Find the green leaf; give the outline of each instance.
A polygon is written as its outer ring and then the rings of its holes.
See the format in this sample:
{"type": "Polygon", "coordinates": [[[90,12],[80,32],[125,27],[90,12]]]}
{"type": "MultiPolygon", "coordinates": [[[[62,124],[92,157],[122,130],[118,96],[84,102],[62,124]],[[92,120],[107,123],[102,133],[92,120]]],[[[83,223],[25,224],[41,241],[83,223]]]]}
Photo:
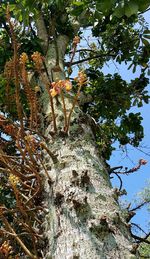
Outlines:
{"type": "Polygon", "coordinates": [[[133,63],[131,63],[128,68],[128,71],[133,65],[133,63]]]}
{"type": "Polygon", "coordinates": [[[132,72],[135,73],[136,71],[136,65],[134,65],[132,72]]]}
{"type": "Polygon", "coordinates": [[[139,108],[143,106],[142,101],[140,101],[137,106],[139,107],[139,108]]]}
{"type": "Polygon", "coordinates": [[[114,6],[112,5],[117,1],[113,0],[104,0],[106,1],[99,0],[96,6],[96,8],[100,11],[104,13],[109,13],[110,9],[114,6]]]}
{"type": "Polygon", "coordinates": [[[148,0],[136,0],[137,3],[139,7],[139,11],[141,12],[146,10],[150,5],[150,1],[148,0]]]}
{"type": "Polygon", "coordinates": [[[145,46],[149,46],[150,45],[149,41],[143,38],[142,37],[142,41],[145,46]]]}
{"type": "Polygon", "coordinates": [[[126,4],[125,7],[125,15],[128,17],[132,16],[132,15],[137,13],[138,11],[138,5],[134,2],[130,2],[126,4]]]}
{"type": "Polygon", "coordinates": [[[150,30],[144,30],[143,34],[150,34],[150,30]]]}
{"type": "Polygon", "coordinates": [[[137,105],[138,100],[136,99],[134,100],[132,105],[135,106],[137,105]]]}
{"type": "Polygon", "coordinates": [[[150,35],[143,34],[143,37],[149,39],[150,39],[150,35]]]}
{"type": "Polygon", "coordinates": [[[73,1],[73,5],[78,6],[83,6],[85,3],[82,1],[73,1]]]}
{"type": "Polygon", "coordinates": [[[146,104],[149,104],[149,96],[144,96],[143,99],[146,104]]]}
{"type": "Polygon", "coordinates": [[[124,10],[123,6],[119,5],[115,10],[112,16],[114,17],[115,16],[118,18],[122,18],[120,17],[124,16],[124,10]]]}

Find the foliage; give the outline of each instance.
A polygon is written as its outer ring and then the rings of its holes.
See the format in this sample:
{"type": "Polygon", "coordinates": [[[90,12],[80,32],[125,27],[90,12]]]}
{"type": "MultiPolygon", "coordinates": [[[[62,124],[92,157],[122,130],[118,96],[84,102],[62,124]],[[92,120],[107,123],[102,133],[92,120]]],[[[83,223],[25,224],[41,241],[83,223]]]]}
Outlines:
{"type": "MultiPolygon", "coordinates": [[[[149,244],[143,243],[145,244],[141,244],[139,248],[140,255],[140,259],[149,258],[150,256],[150,248],[149,244]]],[[[147,239],[150,241],[150,238],[147,239]]]]}
{"type": "Polygon", "coordinates": [[[146,186],[143,190],[144,191],[142,191],[138,194],[139,198],[143,201],[141,202],[144,202],[148,204],[148,211],[150,212],[149,202],[150,200],[150,182],[149,180],[146,186]]]}

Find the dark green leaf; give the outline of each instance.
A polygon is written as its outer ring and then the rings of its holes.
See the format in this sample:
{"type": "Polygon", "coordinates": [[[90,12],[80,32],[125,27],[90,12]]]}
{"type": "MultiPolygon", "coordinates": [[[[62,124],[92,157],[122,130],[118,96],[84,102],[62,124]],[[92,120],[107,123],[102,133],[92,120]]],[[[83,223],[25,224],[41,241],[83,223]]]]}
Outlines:
{"type": "Polygon", "coordinates": [[[145,46],[149,46],[150,45],[149,41],[143,38],[142,37],[142,41],[145,46]]]}
{"type": "Polygon", "coordinates": [[[128,17],[132,16],[132,15],[137,13],[138,11],[138,5],[134,2],[130,2],[126,4],[125,7],[125,15],[128,17]]]}

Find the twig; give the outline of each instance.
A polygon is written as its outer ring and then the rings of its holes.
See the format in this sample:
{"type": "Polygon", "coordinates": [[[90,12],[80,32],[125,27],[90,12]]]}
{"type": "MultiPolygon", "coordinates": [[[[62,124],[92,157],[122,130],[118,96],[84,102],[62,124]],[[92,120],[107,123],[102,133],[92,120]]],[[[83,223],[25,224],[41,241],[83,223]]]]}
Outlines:
{"type": "Polygon", "coordinates": [[[13,65],[15,82],[16,92],[15,90],[15,95],[17,110],[18,115],[21,127],[21,132],[22,134],[24,130],[23,126],[23,122],[22,107],[21,105],[19,93],[20,89],[19,79],[19,75],[18,70],[19,72],[18,65],[18,52],[17,54],[18,48],[16,40],[16,37],[13,26],[10,19],[9,6],[7,6],[7,8],[6,15],[10,30],[13,46],[14,55],[13,58],[13,65]]]}
{"type": "Polygon", "coordinates": [[[114,173],[114,170],[121,169],[124,167],[122,166],[118,166],[116,167],[110,168],[109,170],[109,174],[114,173]]]}
{"type": "Polygon", "coordinates": [[[150,8],[146,9],[146,10],[139,13],[138,12],[139,16],[141,14],[147,13],[146,12],[150,11],[150,8]]]}
{"type": "Polygon", "coordinates": [[[148,234],[143,238],[136,235],[132,233],[131,234],[131,235],[133,238],[138,240],[138,243],[144,242],[145,243],[150,244],[150,241],[146,239],[150,236],[150,233],[148,234]]]}
{"type": "Polygon", "coordinates": [[[106,57],[111,56],[109,57],[114,57],[117,55],[109,54],[101,54],[97,55],[94,55],[96,56],[86,58],[81,60],[76,61],[71,63],[71,64],[70,66],[70,62],[67,62],[64,64],[68,67],[82,63],[90,60],[102,57],[106,57]]]}
{"type": "Polygon", "coordinates": [[[143,259],[141,258],[145,258],[149,259],[150,257],[149,255],[145,256],[147,255],[141,255],[143,254],[139,253],[140,258],[143,259]]]}
{"type": "Polygon", "coordinates": [[[129,211],[134,211],[139,209],[145,205],[149,203],[150,203],[150,201],[144,201],[144,202],[140,204],[129,211]]]}
{"type": "MultiPolygon", "coordinates": [[[[77,52],[75,53],[84,51],[87,52],[91,52],[96,53],[98,52],[91,49],[81,49],[74,51],[77,52]]],[[[69,52],[72,53],[72,51],[69,52]]]]}
{"type": "Polygon", "coordinates": [[[146,235],[147,235],[145,231],[138,225],[137,224],[132,222],[131,225],[134,226],[144,233],[146,235]]]}
{"type": "Polygon", "coordinates": [[[61,90],[60,94],[63,106],[64,118],[64,131],[66,131],[67,125],[67,115],[65,101],[63,91],[61,90]]]}
{"type": "Polygon", "coordinates": [[[56,120],[54,108],[53,99],[50,92],[49,87],[48,83],[47,85],[46,83],[46,88],[48,92],[49,96],[50,102],[52,113],[52,117],[54,129],[55,134],[57,131],[57,129],[56,120]]]}
{"type": "Polygon", "coordinates": [[[25,245],[22,241],[18,236],[7,220],[2,214],[0,216],[3,222],[10,232],[11,233],[12,233],[17,241],[20,245],[24,251],[29,257],[33,259],[37,259],[37,257],[32,254],[25,245]]]}
{"type": "Polygon", "coordinates": [[[42,148],[46,150],[46,151],[49,155],[53,161],[53,162],[55,165],[58,161],[57,156],[52,153],[45,144],[46,143],[41,142],[40,145],[42,148]]]}
{"type": "Polygon", "coordinates": [[[80,91],[82,86],[80,85],[78,89],[78,91],[75,97],[74,96],[74,100],[72,106],[72,107],[68,116],[68,121],[66,129],[66,131],[67,133],[69,129],[71,116],[75,107],[76,104],[79,96],[80,95],[80,91]]]}
{"type": "Polygon", "coordinates": [[[120,191],[121,191],[123,184],[121,177],[116,173],[114,171],[114,173],[118,178],[120,182],[119,192],[120,191]]]}

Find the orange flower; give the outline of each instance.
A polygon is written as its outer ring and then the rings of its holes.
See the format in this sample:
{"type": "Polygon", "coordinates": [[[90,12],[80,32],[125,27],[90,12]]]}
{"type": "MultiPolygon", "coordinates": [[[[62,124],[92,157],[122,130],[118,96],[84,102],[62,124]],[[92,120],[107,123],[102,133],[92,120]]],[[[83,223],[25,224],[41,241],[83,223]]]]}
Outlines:
{"type": "Polygon", "coordinates": [[[61,88],[65,87],[64,86],[64,80],[60,80],[56,83],[56,87],[61,88]]]}
{"type": "Polygon", "coordinates": [[[143,159],[140,159],[139,162],[140,165],[144,165],[147,164],[147,161],[143,159]]]}
{"type": "Polygon", "coordinates": [[[75,77],[74,79],[77,83],[80,87],[81,86],[87,83],[87,76],[86,75],[83,71],[79,71],[78,73],[78,77],[75,77]]]}
{"type": "Polygon", "coordinates": [[[80,43],[80,37],[79,36],[75,36],[73,40],[73,44],[76,45],[79,43],[80,43]]]}
{"type": "Polygon", "coordinates": [[[72,84],[69,80],[65,80],[64,82],[64,86],[66,90],[66,91],[70,91],[72,88],[72,84]]]}
{"type": "Polygon", "coordinates": [[[12,246],[10,246],[9,241],[4,241],[2,245],[0,247],[0,251],[4,256],[8,257],[8,254],[9,256],[12,252],[12,246]]]}
{"type": "Polygon", "coordinates": [[[52,97],[54,97],[59,93],[54,89],[56,88],[52,88],[51,90],[50,88],[50,93],[52,97]]]}
{"type": "Polygon", "coordinates": [[[19,182],[19,177],[16,176],[11,173],[8,179],[9,179],[10,182],[12,186],[16,186],[19,182]]]}
{"type": "Polygon", "coordinates": [[[20,57],[19,62],[20,60],[20,64],[25,64],[28,60],[28,55],[24,52],[23,52],[20,57]]]}
{"type": "Polygon", "coordinates": [[[40,86],[36,85],[34,88],[34,89],[36,93],[40,93],[41,91],[41,90],[40,86]]]}
{"type": "Polygon", "coordinates": [[[66,91],[70,91],[72,88],[72,83],[68,80],[60,80],[57,82],[53,82],[51,83],[52,89],[50,89],[51,96],[54,97],[58,94],[60,94],[61,90],[61,89],[65,88],[66,91]]]}
{"type": "Polygon", "coordinates": [[[44,59],[38,51],[37,51],[35,52],[31,55],[31,57],[32,59],[35,64],[35,66],[37,70],[41,70],[41,69],[43,65],[43,61],[44,59]]]}

